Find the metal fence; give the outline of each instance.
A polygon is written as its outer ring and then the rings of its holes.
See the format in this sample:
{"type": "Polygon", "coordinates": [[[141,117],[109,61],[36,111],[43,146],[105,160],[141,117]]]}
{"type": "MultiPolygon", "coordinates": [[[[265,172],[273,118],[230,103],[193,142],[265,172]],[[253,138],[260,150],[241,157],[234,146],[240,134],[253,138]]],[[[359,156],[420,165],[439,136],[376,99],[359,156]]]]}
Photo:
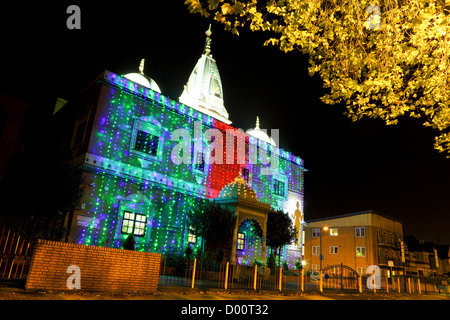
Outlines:
{"type": "Polygon", "coordinates": [[[312,292],[328,292],[332,291],[365,293],[370,292],[413,293],[425,294],[432,293],[449,293],[448,279],[442,278],[430,278],[406,276],[398,276],[390,278],[381,278],[373,289],[369,289],[368,283],[369,275],[360,276],[356,271],[344,265],[340,265],[328,267],[319,272],[313,273],[308,272],[304,273],[300,270],[286,270],[279,267],[271,269],[263,266],[255,266],[236,265],[228,263],[219,263],[205,262],[194,259],[190,260],[183,260],[166,257],[162,257],[159,286],[174,286],[196,288],[237,289],[270,290],[286,290],[312,292]]]}
{"type": "Polygon", "coordinates": [[[28,240],[12,229],[5,226],[0,226],[0,280],[13,280],[26,279],[31,262],[33,246],[28,240]]]}

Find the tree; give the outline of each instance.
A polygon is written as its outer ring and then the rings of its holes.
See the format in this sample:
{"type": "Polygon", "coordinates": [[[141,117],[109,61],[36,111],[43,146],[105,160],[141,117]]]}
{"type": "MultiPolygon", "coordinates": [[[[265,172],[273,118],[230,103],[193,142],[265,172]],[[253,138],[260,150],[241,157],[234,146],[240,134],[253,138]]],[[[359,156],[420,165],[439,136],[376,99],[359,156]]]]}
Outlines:
{"type": "Polygon", "coordinates": [[[266,244],[272,248],[278,256],[278,264],[280,264],[281,252],[281,248],[286,245],[293,243],[296,239],[296,229],[292,222],[292,221],[288,214],[281,211],[270,211],[268,215],[267,226],[266,240],[266,244]]]}
{"type": "Polygon", "coordinates": [[[223,256],[224,248],[229,250],[228,247],[232,238],[236,221],[236,217],[233,212],[223,207],[215,201],[207,201],[197,207],[193,207],[187,213],[187,223],[197,236],[202,238],[202,246],[206,252],[212,253],[214,250],[217,256],[221,255],[223,256]],[[220,253],[220,249],[222,249],[222,253],[220,253]]]}
{"type": "Polygon", "coordinates": [[[123,249],[128,250],[135,250],[135,246],[136,242],[134,237],[133,234],[130,234],[123,243],[123,249]]]}
{"type": "Polygon", "coordinates": [[[32,113],[34,121],[25,126],[28,130],[27,144],[23,152],[16,153],[9,163],[7,170],[0,182],[0,216],[19,225],[19,231],[30,237],[68,241],[68,229],[63,226],[65,215],[69,217],[68,227],[70,225],[74,210],[78,207],[83,193],[81,185],[83,180],[81,172],[70,164],[69,149],[66,136],[55,123],[48,119],[32,113]]]}
{"type": "Polygon", "coordinates": [[[450,0],[349,0],[345,1],[329,0],[250,0],[246,1],[232,0],[185,0],[191,13],[199,13],[206,17],[212,16],[234,34],[239,34],[239,29],[246,25],[253,31],[265,31],[269,35],[265,45],[275,45],[285,52],[297,50],[309,56],[309,75],[319,74],[329,92],[321,98],[327,104],[346,103],[346,114],[354,121],[367,117],[383,119],[387,125],[397,124],[402,115],[421,119],[424,125],[437,130],[434,146],[438,151],[450,154],[450,23],[449,16],[450,10],[450,0]]]}

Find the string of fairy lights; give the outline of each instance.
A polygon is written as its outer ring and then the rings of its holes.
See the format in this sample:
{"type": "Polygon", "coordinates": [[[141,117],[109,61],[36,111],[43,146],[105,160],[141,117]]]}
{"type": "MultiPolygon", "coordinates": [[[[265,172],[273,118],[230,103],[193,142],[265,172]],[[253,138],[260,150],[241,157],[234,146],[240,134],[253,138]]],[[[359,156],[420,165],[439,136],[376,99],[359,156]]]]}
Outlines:
{"type": "MultiPolygon", "coordinates": [[[[105,71],[99,102],[94,116],[89,145],[83,165],[85,172],[84,214],[90,219],[79,230],[77,239],[79,244],[114,247],[120,247],[128,234],[122,232],[123,212],[135,210],[146,224],[145,233],[136,237],[138,250],[169,254],[181,253],[188,244],[189,226],[186,226],[186,212],[206,200],[217,197],[222,189],[236,178],[244,166],[249,170],[248,183],[253,189],[257,200],[269,204],[275,209],[282,209],[282,203],[288,198],[273,197],[273,176],[260,174],[261,164],[237,164],[237,153],[244,151],[233,147],[235,164],[226,164],[226,141],[224,138],[224,164],[205,164],[205,172],[198,172],[189,164],[175,164],[171,161],[170,154],[177,142],[171,140],[171,132],[184,127],[193,136],[194,121],[199,121],[204,129],[215,128],[224,133],[227,129],[236,130],[235,128],[185,106],[161,94],[138,85],[113,73],[105,71]],[[136,151],[133,139],[137,124],[141,124],[139,128],[146,130],[152,134],[152,143],[159,143],[158,147],[161,152],[158,156],[144,156],[136,151]],[[156,133],[160,139],[155,139],[156,133]]],[[[264,147],[279,154],[279,171],[286,177],[286,190],[291,190],[301,201],[303,198],[303,164],[301,159],[284,150],[265,144],[264,147]]],[[[243,224],[247,239],[254,243],[251,247],[257,256],[261,256],[262,246],[252,235],[252,225],[243,224]]],[[[249,252],[248,260],[253,259],[253,253],[249,252]]]]}

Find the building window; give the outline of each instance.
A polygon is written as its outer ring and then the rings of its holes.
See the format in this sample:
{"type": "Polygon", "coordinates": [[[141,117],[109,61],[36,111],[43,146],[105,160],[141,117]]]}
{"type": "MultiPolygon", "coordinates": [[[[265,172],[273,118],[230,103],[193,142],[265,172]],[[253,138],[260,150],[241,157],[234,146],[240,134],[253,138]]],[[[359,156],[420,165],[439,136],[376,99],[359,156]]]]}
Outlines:
{"type": "Polygon", "coordinates": [[[156,157],[158,152],[159,141],[159,137],[157,136],[141,130],[137,130],[137,132],[134,149],[141,152],[148,154],[154,157],[156,157]]]}
{"type": "Polygon", "coordinates": [[[245,240],[245,234],[240,232],[239,232],[237,236],[237,250],[244,250],[245,240]]]}
{"type": "Polygon", "coordinates": [[[363,227],[358,227],[356,228],[355,229],[355,236],[358,237],[365,237],[365,228],[363,227]]]}
{"type": "Polygon", "coordinates": [[[194,169],[198,171],[204,172],[205,168],[205,161],[203,152],[197,152],[194,161],[194,169]]]}
{"type": "Polygon", "coordinates": [[[320,236],[320,228],[313,228],[312,231],[312,238],[319,238],[320,236]]]}
{"type": "Polygon", "coordinates": [[[311,268],[312,266],[312,271],[320,271],[320,265],[316,264],[312,264],[311,268]]]}
{"type": "Polygon", "coordinates": [[[273,189],[274,194],[279,196],[284,197],[285,195],[285,182],[275,179],[274,178],[274,183],[273,185],[274,189],[273,189]]]}
{"type": "Polygon", "coordinates": [[[84,138],[85,130],[86,130],[87,120],[84,120],[84,121],[78,124],[77,123],[75,137],[74,136],[74,141],[73,145],[77,145],[83,142],[84,138]]]}
{"type": "Polygon", "coordinates": [[[330,236],[338,236],[338,229],[336,228],[332,228],[328,229],[330,230],[330,236]]]}
{"type": "Polygon", "coordinates": [[[383,230],[379,229],[377,231],[377,237],[378,243],[384,243],[383,240],[384,240],[382,235],[382,231],[383,230]]]}
{"type": "Polygon", "coordinates": [[[356,247],[356,256],[359,257],[365,257],[366,255],[366,248],[364,247],[356,247]]]}
{"type": "Polygon", "coordinates": [[[188,237],[188,243],[191,244],[196,244],[197,242],[197,237],[192,228],[189,228],[188,237]]]}
{"type": "Polygon", "coordinates": [[[338,254],[338,247],[336,246],[330,246],[330,254],[338,254]]]}
{"type": "Polygon", "coordinates": [[[249,183],[250,172],[248,168],[242,168],[242,176],[244,180],[248,183],[249,183]]]}
{"type": "Polygon", "coordinates": [[[366,275],[367,273],[366,268],[364,267],[357,267],[357,271],[359,275],[366,275]]]}
{"type": "Polygon", "coordinates": [[[130,153],[139,157],[143,158],[147,160],[156,160],[160,161],[162,156],[162,151],[164,143],[163,132],[164,129],[160,125],[155,119],[146,117],[142,117],[134,121],[134,126],[133,128],[130,146],[130,153]]]}
{"type": "Polygon", "coordinates": [[[313,246],[312,249],[312,254],[315,255],[320,255],[320,246],[313,246]]]}
{"type": "Polygon", "coordinates": [[[122,226],[122,234],[132,234],[136,236],[143,236],[145,235],[145,231],[147,219],[146,215],[141,214],[132,212],[130,211],[124,211],[122,226]]]}

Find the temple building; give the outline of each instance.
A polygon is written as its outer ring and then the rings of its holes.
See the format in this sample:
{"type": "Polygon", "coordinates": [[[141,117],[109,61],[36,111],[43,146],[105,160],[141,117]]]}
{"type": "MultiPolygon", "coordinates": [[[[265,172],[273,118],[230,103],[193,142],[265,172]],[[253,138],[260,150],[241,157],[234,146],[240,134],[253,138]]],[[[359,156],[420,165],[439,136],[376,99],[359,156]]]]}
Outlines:
{"type": "Polygon", "coordinates": [[[178,101],[167,97],[154,80],[145,74],[144,58],[136,72],[120,75],[106,70],[75,98],[67,103],[55,114],[71,133],[70,150],[72,163],[82,171],[84,195],[78,208],[69,220],[70,228],[69,242],[80,244],[120,248],[130,233],[136,237],[136,250],[173,254],[183,253],[187,245],[198,249],[199,241],[186,222],[186,211],[206,201],[214,200],[233,211],[237,218],[232,245],[232,263],[246,264],[255,261],[265,262],[270,248],[266,248],[267,213],[271,210],[281,210],[288,213],[298,229],[298,240],[283,249],[283,260],[293,264],[302,258],[303,195],[303,159],[279,147],[276,135],[260,128],[259,118],[255,114],[256,126],[246,131],[232,126],[223,97],[223,88],[217,64],[212,55],[211,30],[207,30],[204,51],[190,75],[178,101]],[[248,220],[256,221],[264,235],[257,239],[249,233],[248,220]]]}

